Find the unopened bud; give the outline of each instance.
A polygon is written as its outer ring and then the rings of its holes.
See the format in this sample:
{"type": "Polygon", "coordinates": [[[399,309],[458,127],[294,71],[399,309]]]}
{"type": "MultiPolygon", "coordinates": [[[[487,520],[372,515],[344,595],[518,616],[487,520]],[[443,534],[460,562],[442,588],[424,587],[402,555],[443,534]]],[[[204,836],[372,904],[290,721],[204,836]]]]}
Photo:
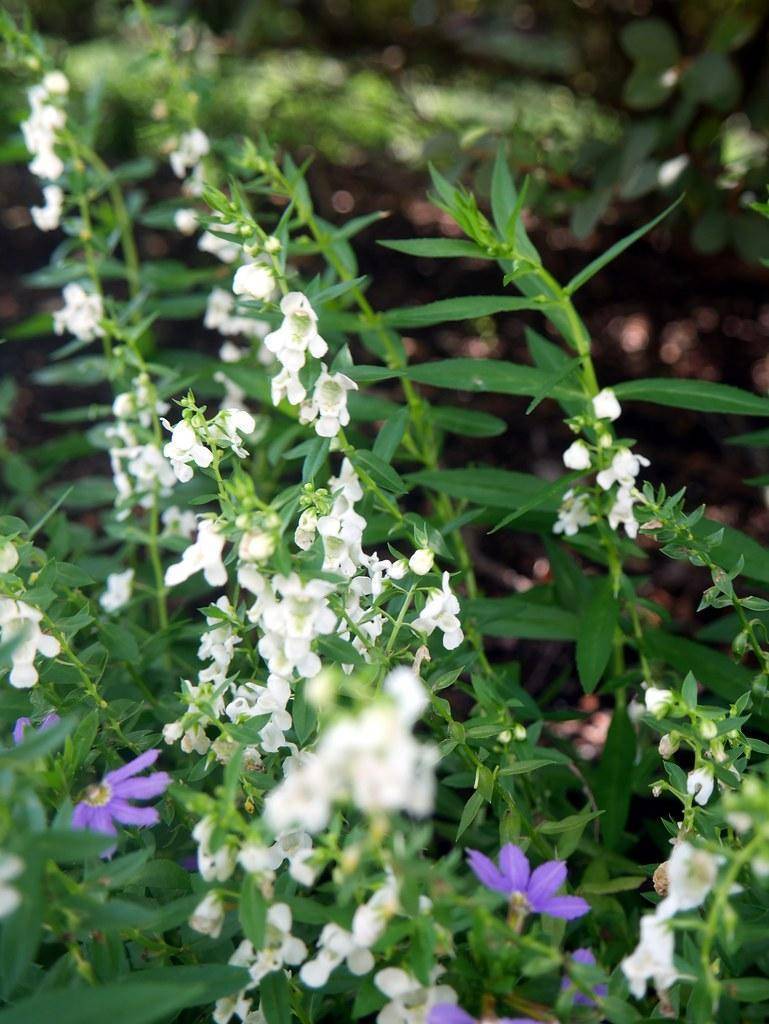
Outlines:
{"type": "Polygon", "coordinates": [[[423,576],[429,573],[433,567],[434,563],[434,554],[432,550],[428,548],[420,548],[413,554],[409,560],[409,568],[417,575],[423,576]]]}

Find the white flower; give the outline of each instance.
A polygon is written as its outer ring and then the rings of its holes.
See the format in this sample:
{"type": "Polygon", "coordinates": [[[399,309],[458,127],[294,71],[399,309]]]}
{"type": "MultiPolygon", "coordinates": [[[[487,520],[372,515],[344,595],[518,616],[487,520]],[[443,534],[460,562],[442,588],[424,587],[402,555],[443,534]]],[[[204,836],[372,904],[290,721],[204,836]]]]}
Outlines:
{"type": "Polygon", "coordinates": [[[450,986],[434,984],[445,971],[438,965],[430,971],[430,984],[424,987],[414,976],[399,968],[388,967],[378,972],[374,979],[375,985],[390,1001],[379,1013],[376,1019],[378,1024],[426,1024],[431,1008],[442,1003],[457,1004],[457,995],[450,986]]]}
{"type": "Polygon", "coordinates": [[[670,709],[674,696],[671,690],[652,686],[648,686],[644,692],[644,700],[647,710],[656,717],[661,718],[665,716],[670,709]]]}
{"type": "Polygon", "coordinates": [[[262,624],[265,634],[259,642],[259,652],[266,661],[271,672],[287,677],[295,670],[303,677],[308,678],[317,674],[322,667],[319,658],[311,649],[312,642],[316,637],[334,632],[338,620],[328,606],[327,598],[332,589],[331,584],[321,580],[313,580],[303,585],[296,573],[286,577],[279,575],[273,579],[274,592],[282,599],[270,603],[263,609],[262,624]]]}
{"type": "Polygon", "coordinates": [[[179,136],[175,150],[171,153],[169,158],[174,174],[179,178],[184,178],[189,170],[197,165],[200,161],[210,151],[210,143],[206,134],[197,127],[179,136]]]}
{"type": "Polygon", "coordinates": [[[0,540],[0,573],[11,573],[19,561],[18,551],[12,541],[8,540],[0,540]]]}
{"type": "Polygon", "coordinates": [[[198,216],[195,210],[190,208],[183,208],[175,211],[174,216],[174,224],[177,230],[183,235],[188,236],[194,233],[198,225],[198,216]]]}
{"type": "Polygon", "coordinates": [[[62,71],[56,69],[45,74],[42,81],[42,87],[48,94],[61,96],[66,95],[69,91],[70,86],[67,77],[62,71]]]}
{"type": "Polygon", "coordinates": [[[275,273],[267,261],[257,260],[240,266],[234,276],[232,288],[234,294],[252,299],[264,301],[269,300],[275,292],[276,284],[275,273]]]}
{"type": "Polygon", "coordinates": [[[400,905],[398,886],[397,880],[390,874],[385,884],[378,889],[367,902],[357,908],[353,917],[352,928],[352,934],[358,945],[369,948],[375,944],[383,933],[391,917],[399,911],[400,905]]]}
{"type": "Polygon", "coordinates": [[[300,978],[310,988],[321,988],[326,984],[333,970],[344,961],[352,974],[360,976],[372,970],[374,965],[374,957],[368,949],[359,945],[351,933],[334,923],[325,924],[319,938],[316,956],[313,960],[308,960],[303,966],[300,972],[300,978]]]}
{"type": "Polygon", "coordinates": [[[422,576],[428,574],[433,568],[435,557],[434,552],[429,548],[420,548],[412,554],[408,562],[409,569],[417,575],[422,576]]]}
{"type": "Polygon", "coordinates": [[[43,188],[44,206],[33,206],[30,211],[33,220],[38,229],[47,232],[58,228],[61,220],[64,198],[63,190],[58,185],[48,185],[43,188]]]}
{"type": "Polygon", "coordinates": [[[593,519],[589,509],[589,496],[585,493],[576,494],[571,488],[564,495],[556,522],[553,527],[553,532],[557,534],[563,534],[568,537],[576,535],[580,529],[590,525],[593,519]]]}
{"type": "Polygon", "coordinates": [[[626,448],[621,448],[615,453],[610,467],[598,473],[596,479],[601,489],[608,490],[613,484],[618,483],[621,488],[631,488],[642,467],[647,467],[651,464],[648,459],[643,456],[635,454],[626,448]]]}
{"type": "Polygon", "coordinates": [[[350,417],[347,405],[347,391],[357,390],[358,386],[351,378],[340,372],[329,374],[325,362],[314,386],[311,399],[302,405],[299,418],[301,423],[306,424],[314,422],[316,433],[322,437],[335,437],[343,427],[349,423],[350,417]]]}
{"type": "Polygon", "coordinates": [[[193,930],[216,939],[220,935],[224,919],[224,908],[221,896],[215,892],[209,892],[197,906],[189,919],[189,925],[193,930]]]}
{"type": "Polygon", "coordinates": [[[189,463],[193,463],[202,468],[210,466],[213,461],[213,454],[200,440],[193,426],[187,420],[181,419],[173,428],[167,420],[163,418],[162,422],[165,428],[171,432],[171,440],[164,445],[163,453],[170,461],[177,479],[183,483],[189,482],[193,476],[193,471],[189,463]]]}
{"type": "Polygon", "coordinates": [[[324,770],[316,755],[309,757],[309,765],[288,772],[284,780],[268,794],[265,800],[264,817],[270,827],[277,833],[298,829],[317,835],[326,825],[330,815],[333,792],[331,786],[332,780],[323,774],[324,770]]]}
{"type": "Polygon", "coordinates": [[[568,469],[575,470],[585,470],[589,468],[591,464],[591,456],[588,446],[582,440],[575,440],[563,454],[563,463],[568,469]]]}
{"type": "Polygon", "coordinates": [[[298,375],[284,368],[271,379],[271,396],[273,405],[277,406],[285,398],[294,406],[303,402],[306,396],[306,391],[298,375]]]}
{"type": "Polygon", "coordinates": [[[304,366],[307,350],[315,358],[321,359],[327,352],[327,344],[317,331],[317,315],[305,295],[298,292],[290,292],[281,299],[280,308],[284,316],[283,322],[278,329],[268,334],[264,340],[266,346],[276,357],[283,367],[291,373],[296,374],[304,366]]]}
{"type": "Polygon", "coordinates": [[[16,855],[0,851],[0,919],[10,916],[18,907],[21,902],[21,895],[16,888],[8,883],[19,877],[25,871],[25,865],[22,859],[16,855]]]}
{"type": "Polygon", "coordinates": [[[316,510],[309,508],[303,511],[299,518],[297,527],[294,534],[294,540],[297,546],[303,550],[308,550],[314,542],[317,532],[318,516],[316,510]]]}
{"type": "Polygon", "coordinates": [[[634,539],[638,533],[639,525],[634,515],[633,510],[636,498],[631,488],[622,486],[617,489],[614,503],[609,512],[608,519],[610,527],[615,530],[622,524],[628,537],[634,539]]]}
{"type": "Polygon", "coordinates": [[[18,601],[5,597],[0,597],[0,645],[12,645],[10,653],[12,664],[9,681],[14,688],[31,688],[38,680],[38,673],[34,665],[35,656],[39,653],[48,658],[54,657],[60,653],[59,640],[41,631],[39,624],[43,613],[22,601],[18,601]]]}
{"type": "Polygon", "coordinates": [[[99,603],[105,611],[112,613],[117,611],[128,603],[132,595],[134,575],[134,570],[130,568],[121,573],[115,573],[108,575],[106,588],[99,599],[99,603]]]}
{"type": "Polygon", "coordinates": [[[200,820],[193,829],[192,835],[198,844],[197,859],[198,869],[204,881],[226,881],[232,874],[235,868],[237,855],[235,849],[227,842],[223,843],[214,852],[210,844],[215,825],[213,818],[207,817],[200,820]]]}
{"type": "Polygon", "coordinates": [[[700,906],[715,884],[719,867],[719,858],[702,849],[696,848],[687,842],[680,842],[674,846],[671,856],[667,863],[668,895],[657,907],[656,915],[663,919],[682,911],[690,910],[700,906]]]}
{"type": "Polygon", "coordinates": [[[230,448],[238,457],[243,458],[249,454],[243,446],[239,434],[249,435],[254,432],[256,425],[254,418],[249,412],[243,409],[231,408],[226,408],[219,411],[209,425],[209,437],[217,446],[230,448]]]}
{"type": "Polygon", "coordinates": [[[459,601],[450,589],[450,575],[448,571],[443,573],[441,590],[432,589],[421,613],[412,623],[412,628],[429,637],[437,627],[443,634],[443,647],[448,650],[453,650],[462,643],[464,636],[458,614],[460,608],[459,601]]]}
{"type": "Polygon", "coordinates": [[[631,993],[639,999],[644,997],[648,980],[652,978],[657,992],[664,993],[676,980],[677,974],[673,965],[674,945],[674,936],[667,920],[660,918],[655,914],[646,914],[640,920],[640,939],[635,951],[621,962],[622,970],[628,980],[631,993]]]}
{"type": "Polygon", "coordinates": [[[268,908],[265,935],[265,945],[258,952],[249,970],[253,984],[259,984],[264,977],[274,971],[283,969],[285,965],[294,966],[303,962],[307,956],[307,948],[304,942],[292,935],[292,917],[290,907],[284,903],[276,903],[268,908]]]}
{"type": "Polygon", "coordinates": [[[165,532],[190,539],[193,537],[197,529],[197,516],[192,510],[183,510],[176,506],[171,506],[165,509],[161,515],[161,519],[165,532]]]}
{"type": "Polygon", "coordinates": [[[212,587],[223,586],[227,580],[227,574],[221,557],[225,539],[218,531],[214,522],[208,518],[199,522],[196,541],[184,551],[181,561],[168,567],[165,574],[165,582],[167,586],[174,586],[188,579],[197,572],[202,570],[207,583],[212,587]]]}
{"type": "Polygon", "coordinates": [[[608,419],[613,421],[619,418],[621,414],[621,407],[613,390],[609,388],[605,388],[598,393],[592,400],[593,409],[595,416],[599,419],[608,419]]]}
{"type": "Polygon", "coordinates": [[[105,335],[100,323],[103,318],[103,307],[100,295],[87,292],[81,285],[73,282],[65,286],[63,292],[64,306],[53,313],[54,331],[59,336],[67,331],[82,341],[88,342],[105,335]]]}
{"type": "MultiPolygon", "coordinates": [[[[681,154],[662,163],[659,167],[657,173],[657,180],[660,186],[664,188],[674,184],[689,164],[691,158],[686,154],[681,154]]],[[[676,75],[675,69],[670,69],[676,75]]]]}
{"type": "MultiPolygon", "coordinates": [[[[218,258],[221,262],[229,264],[234,262],[241,256],[241,246],[237,240],[222,237],[205,230],[198,241],[198,251],[206,252],[218,258]]],[[[222,226],[217,229],[228,234],[222,226]]]]}
{"type": "Polygon", "coordinates": [[[694,801],[702,807],[707,804],[713,792],[714,786],[714,777],[713,770],[707,766],[700,766],[702,767],[689,772],[687,776],[687,793],[694,796],[694,801]]]}

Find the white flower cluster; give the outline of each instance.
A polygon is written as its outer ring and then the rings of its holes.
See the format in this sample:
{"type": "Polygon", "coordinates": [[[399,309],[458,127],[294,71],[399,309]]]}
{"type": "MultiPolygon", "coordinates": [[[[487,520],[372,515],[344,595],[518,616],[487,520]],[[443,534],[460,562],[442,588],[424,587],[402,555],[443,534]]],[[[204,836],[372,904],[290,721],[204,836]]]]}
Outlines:
{"type": "MultiPolygon", "coordinates": [[[[637,536],[639,526],[633,510],[639,495],[634,483],[642,468],[649,466],[649,460],[632,452],[627,448],[621,447],[614,450],[610,464],[597,473],[596,482],[603,491],[613,491],[613,503],[608,512],[608,523],[613,530],[623,527],[627,536],[633,539],[637,536]]],[[[589,525],[595,519],[589,493],[570,489],[565,493],[553,532],[563,534],[568,537],[576,535],[580,529],[589,525]]],[[[608,433],[599,431],[599,446],[594,453],[585,441],[579,439],[573,442],[563,454],[563,462],[567,469],[578,471],[590,471],[604,446],[611,446],[612,440],[608,433]]],[[[607,388],[598,393],[592,400],[592,412],[597,425],[603,420],[614,421],[621,415],[621,406],[613,391],[607,388]]]]}
{"type": "Polygon", "coordinates": [[[243,446],[240,434],[247,435],[253,432],[256,425],[253,416],[244,409],[225,408],[221,410],[208,422],[197,422],[197,418],[181,420],[172,426],[167,419],[161,419],[162,424],[171,434],[171,438],[164,447],[163,454],[169,460],[177,479],[184,484],[193,478],[193,464],[201,468],[210,467],[214,460],[213,449],[219,448],[231,450],[242,459],[249,453],[243,446]]]}
{"type": "Polygon", "coordinates": [[[299,292],[290,292],[281,299],[280,308],[284,318],[279,328],[266,335],[264,342],[266,347],[275,357],[281,366],[281,370],[272,380],[272,403],[276,405],[286,397],[291,405],[300,405],[306,397],[306,391],[298,376],[305,364],[307,353],[320,360],[328,350],[327,344],[317,331],[317,315],[305,295],[299,292]]]}
{"type": "Polygon", "coordinates": [[[403,811],[422,818],[432,811],[434,792],[434,768],[438,760],[437,747],[417,742],[411,730],[428,700],[419,679],[409,669],[398,669],[385,680],[385,690],[391,700],[375,702],[358,714],[342,717],[323,732],[314,752],[306,755],[297,766],[285,764],[285,779],[268,794],[265,803],[265,820],[276,833],[291,828],[301,828],[312,834],[321,831],[328,823],[334,802],[349,800],[365,814],[373,814],[403,811]]]}
{"type": "Polygon", "coordinates": [[[63,293],[64,306],[53,313],[54,331],[58,336],[68,332],[81,341],[88,342],[105,335],[105,331],[101,324],[104,314],[102,299],[99,294],[88,291],[80,284],[73,282],[64,286],[63,293]]]}
{"type": "Polygon", "coordinates": [[[678,977],[674,964],[674,934],[669,921],[675,914],[695,909],[702,904],[714,885],[718,874],[720,858],[685,841],[676,842],[669,860],[664,864],[667,893],[653,913],[644,915],[641,920],[639,942],[635,950],[622,961],[622,970],[628,980],[632,994],[639,999],[644,997],[648,981],[652,981],[658,993],[664,993],[678,977]]]}
{"type": "Polygon", "coordinates": [[[35,658],[38,654],[48,658],[55,657],[60,653],[60,643],[56,638],[43,632],[39,625],[43,617],[42,612],[23,601],[0,596],[0,645],[9,645],[12,664],[9,681],[13,687],[21,689],[30,688],[37,683],[39,676],[34,664],[35,658]]]}
{"type": "Polygon", "coordinates": [[[357,390],[358,386],[351,378],[341,372],[329,373],[326,364],[321,363],[321,372],[313,387],[312,396],[301,404],[299,419],[302,424],[314,423],[316,433],[322,437],[332,438],[338,434],[341,428],[349,423],[350,417],[347,405],[347,393],[351,390],[357,390]]]}
{"type": "Polygon", "coordinates": [[[127,519],[135,505],[145,508],[151,507],[158,497],[169,495],[176,482],[173,469],[156,443],[151,428],[155,417],[167,411],[167,404],[156,399],[149,375],[141,372],[137,377],[132,390],[118,394],[113,401],[112,412],[116,420],[105,429],[105,436],[110,445],[109,453],[113,478],[117,493],[116,500],[117,516],[119,520],[127,519]]]}
{"type": "MultiPolygon", "coordinates": [[[[67,117],[62,105],[62,98],[69,92],[69,81],[61,71],[53,71],[46,74],[42,81],[28,90],[27,95],[30,107],[29,117],[20,125],[27,150],[34,156],[28,168],[37,177],[49,182],[56,182],[64,172],[64,164],[56,150],[59,134],[66,125],[67,117]]],[[[43,231],[53,230],[59,226],[64,198],[63,190],[57,185],[48,185],[43,190],[45,205],[33,207],[31,213],[36,226],[43,231]]]]}

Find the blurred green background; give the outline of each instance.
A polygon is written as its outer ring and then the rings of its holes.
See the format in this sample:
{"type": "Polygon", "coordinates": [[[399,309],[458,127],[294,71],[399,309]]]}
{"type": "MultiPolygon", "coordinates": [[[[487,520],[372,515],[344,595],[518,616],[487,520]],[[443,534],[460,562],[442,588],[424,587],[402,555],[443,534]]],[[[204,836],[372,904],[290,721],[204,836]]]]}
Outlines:
{"type": "MultiPolygon", "coordinates": [[[[722,0],[331,0],[182,0],[153,7],[175,24],[187,23],[189,49],[199,67],[204,95],[202,119],[222,131],[251,134],[262,129],[300,154],[317,153],[338,167],[376,166],[420,170],[430,159],[446,170],[465,173],[483,191],[492,152],[503,138],[514,166],[532,175],[530,198],[537,212],[568,225],[577,239],[585,239],[599,223],[634,222],[648,210],[650,196],[687,191],[685,214],[693,249],[708,254],[732,248],[745,260],[754,261],[769,252],[769,226],[746,210],[748,203],[765,195],[769,122],[769,0],[727,3],[722,0]]],[[[80,86],[100,82],[112,108],[110,148],[121,155],[142,145],[142,123],[163,91],[162,81],[132,68],[137,48],[131,29],[130,4],[106,0],[34,0],[29,6],[41,32],[69,43],[67,69],[80,86]]]]}

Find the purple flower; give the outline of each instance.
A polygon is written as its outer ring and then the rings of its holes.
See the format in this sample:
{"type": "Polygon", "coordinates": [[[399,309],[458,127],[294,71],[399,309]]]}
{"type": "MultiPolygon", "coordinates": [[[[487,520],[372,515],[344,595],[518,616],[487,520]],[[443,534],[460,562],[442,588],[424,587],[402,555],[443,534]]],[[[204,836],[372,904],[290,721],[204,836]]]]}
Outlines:
{"type": "MultiPolygon", "coordinates": [[[[157,749],[147,751],[121,767],[106,774],[100,783],[90,786],[86,791],[83,799],[75,806],[72,819],[72,828],[78,830],[84,829],[111,836],[117,833],[115,822],[142,827],[156,825],[160,816],[154,807],[138,806],[128,802],[133,799],[146,800],[161,795],[172,781],[166,772],[154,772],[141,778],[135,777],[156,761],[160,753],[157,749]]],[[[103,856],[110,856],[114,851],[114,847],[103,856]]]]}
{"type": "MultiPolygon", "coordinates": [[[[579,948],[570,955],[572,960],[579,964],[590,966],[596,966],[596,959],[592,951],[586,948],[579,948]]],[[[591,1006],[595,1006],[595,1001],[577,990],[573,998],[574,1003],[584,1005],[591,1006]]],[[[593,987],[593,995],[600,998],[606,997],[609,987],[605,984],[598,984],[593,987]]],[[[564,977],[562,981],[561,988],[566,989],[573,987],[573,983],[568,977],[564,977]]]]}
{"type": "Polygon", "coordinates": [[[590,906],[583,898],[574,896],[555,896],[556,891],[564,884],[567,874],[566,864],[562,861],[549,861],[531,871],[529,861],[521,849],[513,844],[505,844],[499,853],[499,867],[483,854],[475,850],[468,850],[468,861],[472,870],[481,882],[488,888],[507,895],[519,914],[531,912],[542,913],[568,920],[578,918],[589,912],[590,906]]]}
{"type": "MultiPolygon", "coordinates": [[[[478,1020],[456,1005],[447,1003],[441,1003],[432,1007],[427,1016],[427,1024],[480,1024],[478,1020]]],[[[506,1017],[496,1019],[495,1024],[540,1024],[532,1018],[511,1018],[506,1017]]]]}
{"type": "MultiPolygon", "coordinates": [[[[14,744],[18,745],[23,741],[25,734],[28,729],[33,728],[32,723],[30,718],[25,716],[17,719],[13,729],[12,736],[14,744]]],[[[54,712],[50,712],[45,717],[36,731],[44,731],[56,725],[60,720],[59,716],[54,712]]]]}

